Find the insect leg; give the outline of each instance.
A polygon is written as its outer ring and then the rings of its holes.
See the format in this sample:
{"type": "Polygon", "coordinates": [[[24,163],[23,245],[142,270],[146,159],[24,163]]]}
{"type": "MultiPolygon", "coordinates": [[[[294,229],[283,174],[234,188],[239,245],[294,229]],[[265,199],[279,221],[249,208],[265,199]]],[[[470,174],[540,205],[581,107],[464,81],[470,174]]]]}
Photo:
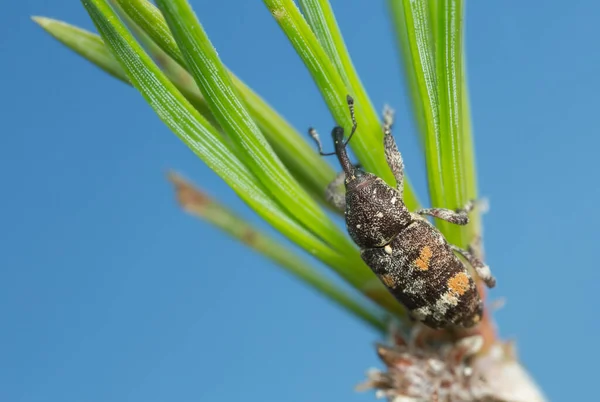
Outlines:
{"type": "Polygon", "coordinates": [[[479,276],[489,288],[493,288],[497,282],[493,276],[489,267],[473,254],[469,251],[465,250],[454,245],[450,244],[451,249],[456,252],[463,256],[471,265],[475,270],[479,276]]]}
{"type": "Polygon", "coordinates": [[[404,176],[403,169],[404,167],[402,157],[398,149],[395,141],[392,135],[391,129],[393,124],[394,114],[393,110],[386,106],[383,113],[383,121],[384,143],[385,155],[387,163],[391,170],[396,180],[397,185],[397,189],[400,193],[403,197],[403,180],[404,176]]]}
{"type": "Polygon", "coordinates": [[[342,187],[345,179],[345,174],[342,170],[331,183],[327,187],[325,191],[325,197],[327,201],[337,209],[341,211],[345,211],[346,204],[345,191],[342,187]]]}
{"type": "Polygon", "coordinates": [[[473,201],[469,201],[464,207],[459,209],[453,210],[442,208],[436,208],[420,209],[414,212],[420,215],[427,215],[447,221],[454,224],[461,225],[465,225],[469,223],[468,213],[474,208],[475,204],[473,201]]]}

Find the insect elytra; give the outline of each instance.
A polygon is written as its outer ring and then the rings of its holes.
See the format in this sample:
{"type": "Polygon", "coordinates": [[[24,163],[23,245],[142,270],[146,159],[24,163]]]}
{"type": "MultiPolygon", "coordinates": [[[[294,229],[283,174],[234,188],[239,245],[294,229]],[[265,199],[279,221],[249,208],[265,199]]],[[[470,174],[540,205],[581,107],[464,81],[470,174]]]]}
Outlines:
{"type": "Polygon", "coordinates": [[[380,178],[352,164],[345,148],[356,131],[357,126],[354,115],[353,99],[348,95],[347,100],[353,124],[352,132],[344,142],[344,129],[338,126],[331,130],[335,151],[328,154],[323,152],[318,133],[312,128],[308,131],[317,144],[321,155],[336,155],[343,170],[326,190],[327,199],[344,212],[348,233],[361,250],[361,257],[396,299],[406,307],[412,317],[433,328],[471,327],[480,321],[483,311],[483,304],[472,277],[467,268],[455,253],[462,255],[475,270],[481,279],[491,288],[496,284],[488,267],[470,252],[448,243],[443,234],[423,216],[429,215],[455,224],[464,225],[468,223],[468,213],[474,206],[473,202],[458,210],[438,208],[420,209],[412,213],[406,208],[403,198],[403,161],[391,132],[393,113],[389,108],[384,109],[383,124],[385,157],[398,185],[391,187],[380,178]],[[346,193],[340,195],[338,188],[343,180],[346,193]]]}

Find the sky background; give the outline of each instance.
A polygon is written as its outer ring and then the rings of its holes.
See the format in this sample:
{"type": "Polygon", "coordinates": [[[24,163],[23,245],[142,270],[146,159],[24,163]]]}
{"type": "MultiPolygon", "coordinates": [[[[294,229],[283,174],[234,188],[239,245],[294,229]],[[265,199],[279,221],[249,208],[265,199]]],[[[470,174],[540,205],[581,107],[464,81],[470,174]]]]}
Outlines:
{"type": "MultiPolygon", "coordinates": [[[[374,395],[354,393],[353,386],[363,379],[366,368],[379,365],[372,346],[378,335],[269,263],[207,225],[184,214],[176,206],[164,172],[174,167],[255,223],[259,221],[232,192],[163,125],[137,92],[98,70],[54,41],[28,18],[39,14],[93,29],[81,3],[25,0],[6,3],[0,16],[1,89],[0,186],[0,400],[9,402],[192,401],[372,401],[374,395]]],[[[484,220],[487,258],[499,281],[490,297],[506,299],[506,306],[495,314],[504,339],[516,339],[521,359],[552,401],[586,400],[597,392],[599,280],[597,257],[600,195],[598,176],[600,61],[598,26],[600,4],[594,1],[545,1],[543,8],[534,2],[508,1],[470,1],[467,5],[467,53],[481,194],[490,198],[491,210],[484,220]]],[[[326,132],[334,123],[309,75],[266,8],[259,1],[192,1],[200,19],[224,62],[303,132],[310,124],[326,132]]],[[[425,176],[407,106],[396,50],[383,1],[333,1],[333,6],[358,72],[377,108],[389,102],[398,112],[395,130],[411,178],[422,198],[426,200],[425,176]]]]}

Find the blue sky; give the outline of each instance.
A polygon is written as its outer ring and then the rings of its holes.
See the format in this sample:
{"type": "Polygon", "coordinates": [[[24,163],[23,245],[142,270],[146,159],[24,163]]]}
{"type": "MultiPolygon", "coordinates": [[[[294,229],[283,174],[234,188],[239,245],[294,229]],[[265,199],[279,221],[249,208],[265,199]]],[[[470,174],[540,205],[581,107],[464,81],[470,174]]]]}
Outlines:
{"type": "MultiPolygon", "coordinates": [[[[258,225],[258,218],[162,124],[136,91],[109,77],[59,45],[28,19],[32,15],[45,15],[93,29],[80,3],[25,0],[4,5],[0,18],[0,74],[2,78],[0,154],[0,292],[0,400],[15,402],[60,401],[233,401],[238,399],[272,401],[370,401],[374,395],[352,392],[367,368],[378,365],[372,346],[377,335],[264,260],[212,228],[185,215],[177,207],[164,175],[168,168],[177,169],[258,225]]],[[[600,141],[597,128],[600,58],[597,24],[600,7],[595,1],[545,2],[543,8],[531,2],[467,2],[468,65],[481,193],[490,198],[491,210],[484,220],[487,258],[499,280],[491,298],[506,298],[506,306],[495,314],[503,337],[517,340],[520,357],[552,401],[581,400],[596,393],[598,350],[598,248],[599,198],[597,151],[600,141]]],[[[311,125],[326,131],[334,124],[306,70],[264,6],[257,2],[234,0],[227,2],[191,2],[224,62],[301,130],[311,125]]],[[[405,99],[398,61],[383,1],[368,8],[365,1],[331,1],[358,71],[376,106],[390,103],[398,110],[396,131],[413,184],[425,199],[425,177],[405,99]]]]}

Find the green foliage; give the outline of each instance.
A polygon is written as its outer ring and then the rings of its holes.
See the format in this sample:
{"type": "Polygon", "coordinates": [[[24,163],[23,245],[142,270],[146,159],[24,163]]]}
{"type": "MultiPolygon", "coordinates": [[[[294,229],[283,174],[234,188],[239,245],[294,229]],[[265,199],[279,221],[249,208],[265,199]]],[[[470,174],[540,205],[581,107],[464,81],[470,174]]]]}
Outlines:
{"type": "Polygon", "coordinates": [[[56,39],[80,55],[93,63],[112,76],[124,82],[129,83],[129,78],[107,48],[104,43],[97,35],[64,22],[44,17],[33,17],[31,18],[56,39]]]}
{"type": "MultiPolygon", "coordinates": [[[[228,72],[240,96],[244,99],[247,110],[266,138],[286,166],[303,185],[321,201],[324,202],[322,189],[332,180],[335,174],[331,168],[314,150],[300,134],[258,95],[233,73],[228,72]],[[308,170],[305,166],[314,166],[313,170],[308,170]]],[[[175,67],[171,65],[177,63],[182,69],[181,74],[185,75],[183,81],[187,82],[186,88],[193,88],[198,95],[203,99],[196,85],[190,85],[189,81],[194,79],[187,73],[187,65],[159,9],[147,0],[114,0],[123,12],[122,16],[130,21],[130,25],[139,35],[144,45],[158,62],[163,62],[163,68],[167,72],[175,67]]],[[[213,116],[205,101],[207,111],[201,110],[202,114],[213,116]]],[[[171,75],[171,80],[179,77],[171,75]]]]}
{"type": "MultiPolygon", "coordinates": [[[[273,260],[345,309],[379,330],[384,330],[386,314],[405,319],[404,310],[391,296],[362,261],[357,249],[324,208],[323,190],[335,174],[303,136],[261,98],[223,65],[206,33],[186,0],[156,0],[157,7],[145,0],[81,0],[101,35],[96,35],[59,21],[38,17],[34,20],[61,42],[110,74],[135,87],[167,126],[218,175],[263,219],[297,246],[329,267],[358,292],[348,291],[327,279],[288,248],[252,227],[233,212],[213,200],[193,208],[182,204],[188,210],[273,260]]],[[[426,161],[431,203],[437,207],[458,208],[477,196],[471,127],[463,59],[463,0],[388,0],[396,31],[405,74],[426,161]]],[[[362,166],[394,185],[394,179],[385,162],[380,118],[354,68],[328,0],[299,0],[300,10],[292,0],[264,0],[265,4],[310,72],[335,120],[348,131],[351,125],[346,103],[347,93],[355,98],[359,132],[350,143],[362,166]]],[[[478,217],[473,213],[476,223],[465,228],[438,223],[450,241],[464,246],[478,230],[478,217]]],[[[411,187],[405,184],[405,201],[411,210],[420,205],[411,187]]],[[[192,186],[175,177],[177,187],[192,186]]]]}
{"type": "MultiPolygon", "coordinates": [[[[462,207],[470,200],[477,199],[475,171],[465,73],[463,66],[464,55],[463,44],[463,0],[387,0],[394,18],[397,38],[401,48],[413,109],[424,147],[431,206],[454,209],[462,207]]],[[[435,222],[450,242],[464,247],[472,240],[476,229],[479,225],[478,210],[472,213],[473,223],[463,228],[440,220],[435,222]]]]}
{"type": "Polygon", "coordinates": [[[311,266],[294,250],[249,224],[245,219],[194,187],[180,176],[173,173],[168,177],[175,187],[178,200],[183,209],[195,216],[211,224],[270,259],[300,280],[304,282],[357,316],[376,329],[382,331],[386,330],[386,323],[382,312],[368,306],[354,295],[343,289],[311,266]]]}

